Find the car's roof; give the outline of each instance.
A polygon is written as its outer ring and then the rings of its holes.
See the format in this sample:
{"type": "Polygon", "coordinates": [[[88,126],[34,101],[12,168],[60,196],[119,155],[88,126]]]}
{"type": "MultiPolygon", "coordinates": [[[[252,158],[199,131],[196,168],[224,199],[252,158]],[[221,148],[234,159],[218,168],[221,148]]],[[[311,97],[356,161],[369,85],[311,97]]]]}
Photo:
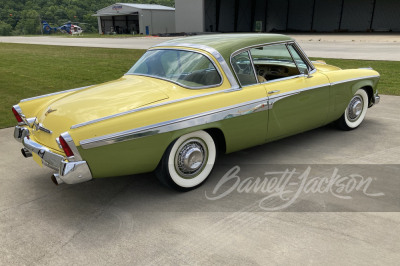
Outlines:
{"type": "Polygon", "coordinates": [[[232,53],[242,48],[257,45],[283,41],[289,41],[293,39],[288,36],[283,35],[279,34],[263,34],[248,33],[244,34],[216,34],[202,35],[183,38],[175,39],[165,42],[157,46],[172,46],[177,43],[184,44],[205,45],[216,49],[227,61],[232,53]]]}

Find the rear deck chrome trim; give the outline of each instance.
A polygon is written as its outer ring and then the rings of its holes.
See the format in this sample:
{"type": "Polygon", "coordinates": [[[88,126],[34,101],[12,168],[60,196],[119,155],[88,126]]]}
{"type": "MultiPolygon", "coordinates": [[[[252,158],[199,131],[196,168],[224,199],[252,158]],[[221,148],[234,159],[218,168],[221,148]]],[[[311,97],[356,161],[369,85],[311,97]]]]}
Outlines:
{"type": "Polygon", "coordinates": [[[92,124],[102,121],[125,115],[149,109],[159,107],[170,104],[179,102],[193,99],[212,95],[222,93],[227,93],[239,90],[237,89],[231,88],[223,90],[217,91],[201,94],[195,96],[187,97],[162,103],[147,106],[141,107],[123,112],[104,117],[92,120],[78,124],[71,126],[71,129],[74,129],[92,124]]]}
{"type": "Polygon", "coordinates": [[[46,97],[53,96],[59,94],[65,93],[72,92],[85,89],[94,85],[89,85],[91,86],[87,86],[73,89],[61,91],[48,94],[37,96],[20,100],[20,102],[24,102],[29,101],[46,97]]]}

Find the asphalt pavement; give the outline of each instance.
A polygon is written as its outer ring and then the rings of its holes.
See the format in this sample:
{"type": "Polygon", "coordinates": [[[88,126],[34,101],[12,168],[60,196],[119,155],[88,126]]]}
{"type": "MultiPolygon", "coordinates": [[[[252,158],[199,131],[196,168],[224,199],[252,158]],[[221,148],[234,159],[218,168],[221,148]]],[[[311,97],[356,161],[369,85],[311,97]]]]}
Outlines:
{"type": "MultiPolygon", "coordinates": [[[[288,34],[298,41],[309,57],[331,58],[385,60],[400,61],[400,34],[378,34],[374,33],[368,34],[288,34]]],[[[11,43],[22,43],[52,45],[94,47],[134,49],[145,49],[170,39],[175,39],[172,37],[150,37],[120,38],[99,38],[67,37],[43,36],[32,37],[10,36],[0,36],[0,42],[11,43]]]]}
{"type": "Polygon", "coordinates": [[[41,168],[30,158],[25,160],[20,153],[21,144],[13,140],[13,128],[0,130],[0,236],[0,264],[7,265],[211,265],[219,264],[228,265],[302,264],[315,265],[397,265],[400,258],[400,201],[399,197],[400,125],[399,109],[400,97],[383,95],[380,104],[369,109],[365,121],[357,130],[346,132],[327,126],[271,143],[222,156],[206,184],[196,190],[186,193],[177,193],[160,185],[153,174],[119,177],[96,180],[76,185],[64,185],[56,186],[49,180],[53,171],[47,168],[41,168]],[[287,202],[278,196],[265,200],[271,194],[255,191],[240,192],[238,188],[219,199],[222,191],[216,186],[230,170],[236,166],[241,167],[241,183],[248,177],[262,176],[267,172],[279,173],[281,168],[312,169],[310,176],[329,174],[336,168],[342,176],[356,175],[371,179],[370,187],[365,191],[351,191],[347,194],[336,189],[322,193],[313,193],[302,188],[302,193],[288,206],[282,206],[287,202]],[[277,211],[271,211],[270,207],[279,207],[277,211]]]}
{"type": "MultiPolygon", "coordinates": [[[[398,265],[400,245],[400,165],[400,97],[383,95],[380,104],[369,109],[365,121],[356,131],[343,132],[330,125],[268,144],[221,156],[207,183],[196,190],[186,193],[178,193],[161,186],[153,174],[108,178],[75,185],[54,185],[50,180],[52,169],[39,167],[31,158],[25,160],[20,153],[21,144],[13,140],[13,128],[0,129],[0,265],[175,265],[188,264],[213,265],[217,264],[230,265],[290,264],[327,265],[398,265]],[[308,182],[278,187],[271,177],[268,183],[273,190],[267,193],[261,190],[244,188],[259,177],[264,181],[267,173],[277,175],[279,180],[289,180],[282,173],[286,170],[297,170],[292,180],[308,182]],[[335,183],[328,191],[316,191],[312,189],[313,181],[333,175],[350,178],[340,183],[335,183]],[[226,176],[235,176],[231,181],[219,186],[226,176]],[[302,175],[309,170],[309,176],[302,175]]],[[[400,60],[398,35],[299,35],[294,35],[309,56],[322,57],[400,60]]],[[[15,42],[43,44],[145,49],[166,39],[158,38],[94,39],[41,37],[0,37],[0,42],[15,42]]]]}

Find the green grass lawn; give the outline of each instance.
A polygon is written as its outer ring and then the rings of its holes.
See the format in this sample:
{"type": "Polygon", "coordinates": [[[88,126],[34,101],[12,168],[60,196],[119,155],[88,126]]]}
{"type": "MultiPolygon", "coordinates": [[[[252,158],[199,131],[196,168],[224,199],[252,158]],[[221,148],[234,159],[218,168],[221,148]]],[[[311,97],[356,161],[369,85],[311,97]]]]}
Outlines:
{"type": "MultiPolygon", "coordinates": [[[[83,86],[100,83],[121,77],[140,57],[145,50],[113,49],[77,47],[70,47],[0,43],[0,128],[8,127],[17,124],[11,110],[12,105],[17,104],[20,99],[83,86]]],[[[382,74],[379,88],[380,94],[400,95],[400,78],[397,74],[400,70],[400,62],[327,59],[323,59],[328,63],[344,68],[355,68],[371,66],[382,74]]]]}
{"type": "Polygon", "coordinates": [[[17,104],[21,99],[63,90],[101,83],[107,81],[119,78],[138,60],[145,51],[141,50],[71,47],[36,45],[14,44],[0,43],[0,128],[8,127],[15,124],[15,119],[11,111],[12,105],[17,104]]]}
{"type": "MultiPolygon", "coordinates": [[[[73,35],[62,33],[57,33],[47,34],[49,35],[44,34],[43,36],[57,37],[74,38],[124,38],[141,37],[145,37],[147,36],[146,35],[140,34],[106,34],[92,33],[88,33],[84,32],[80,35],[73,35]]],[[[147,37],[151,37],[153,36],[148,35],[147,37]]]]}
{"type": "Polygon", "coordinates": [[[334,65],[339,67],[343,69],[348,69],[364,67],[371,67],[380,73],[381,77],[378,85],[378,89],[380,94],[394,95],[400,95],[400,77],[398,73],[400,73],[400,61],[385,61],[363,60],[356,60],[334,59],[312,58],[312,60],[322,59],[328,64],[334,65]]]}

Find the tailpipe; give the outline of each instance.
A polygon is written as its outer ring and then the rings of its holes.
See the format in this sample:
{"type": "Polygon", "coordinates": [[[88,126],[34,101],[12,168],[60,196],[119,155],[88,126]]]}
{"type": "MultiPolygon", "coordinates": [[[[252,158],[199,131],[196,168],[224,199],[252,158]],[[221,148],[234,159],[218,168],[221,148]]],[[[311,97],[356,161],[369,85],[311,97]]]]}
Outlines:
{"type": "Polygon", "coordinates": [[[26,158],[32,157],[32,153],[27,149],[26,148],[22,148],[21,151],[22,155],[26,158]]]}
{"type": "Polygon", "coordinates": [[[64,183],[63,181],[59,176],[59,174],[56,174],[56,173],[52,175],[51,178],[52,182],[56,185],[58,185],[64,183]]]}

